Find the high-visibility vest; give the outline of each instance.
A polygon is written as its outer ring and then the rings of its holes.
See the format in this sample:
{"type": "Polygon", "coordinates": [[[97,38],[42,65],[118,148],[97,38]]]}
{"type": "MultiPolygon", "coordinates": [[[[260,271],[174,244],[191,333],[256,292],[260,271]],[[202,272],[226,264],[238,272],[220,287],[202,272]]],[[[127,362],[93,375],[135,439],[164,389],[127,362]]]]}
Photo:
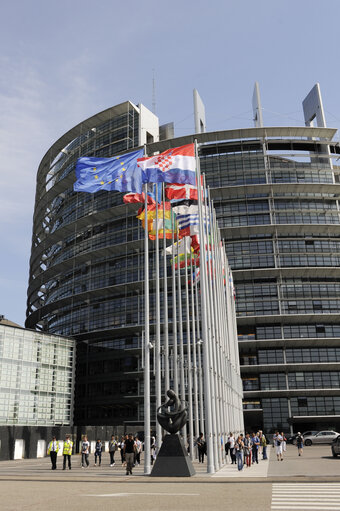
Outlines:
{"type": "MultiPolygon", "coordinates": [[[[52,449],[53,441],[51,441],[48,446],[48,453],[49,455],[52,449]]],[[[56,447],[55,452],[58,452],[59,450],[59,444],[57,440],[56,443],[56,447]]]]}
{"type": "Polygon", "coordinates": [[[72,454],[73,442],[69,440],[64,442],[63,451],[63,455],[70,455],[72,454]]]}

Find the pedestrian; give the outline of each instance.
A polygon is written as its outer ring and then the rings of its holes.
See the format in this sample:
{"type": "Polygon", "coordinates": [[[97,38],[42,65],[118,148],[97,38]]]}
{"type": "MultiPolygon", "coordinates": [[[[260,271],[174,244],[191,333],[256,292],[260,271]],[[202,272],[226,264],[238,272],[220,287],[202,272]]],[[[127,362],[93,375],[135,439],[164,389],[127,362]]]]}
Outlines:
{"type": "Polygon", "coordinates": [[[286,445],[287,439],[284,434],[285,433],[281,432],[281,435],[283,439],[282,442],[282,451],[285,452],[286,452],[286,445]]]}
{"type": "Polygon", "coordinates": [[[132,475],[132,470],[134,462],[134,458],[136,449],[136,446],[135,441],[132,434],[129,434],[127,439],[125,439],[124,444],[124,451],[126,463],[126,475],[132,475]]]}
{"type": "Polygon", "coordinates": [[[90,445],[86,434],[83,437],[81,449],[82,459],[82,468],[85,468],[85,463],[87,468],[88,466],[89,468],[89,453],[90,445]]]}
{"type": "Polygon", "coordinates": [[[258,465],[258,449],[260,444],[260,440],[258,436],[258,435],[253,432],[252,435],[252,461],[254,465],[255,461],[258,465]]]}
{"type": "Polygon", "coordinates": [[[152,466],[156,458],[156,440],[155,436],[151,435],[150,440],[150,446],[151,460],[151,464],[152,466]]]}
{"type": "Polygon", "coordinates": [[[258,448],[258,456],[259,456],[263,453],[262,438],[263,433],[262,430],[259,430],[258,432],[258,436],[260,440],[260,444],[258,448]]]}
{"type": "Polygon", "coordinates": [[[135,454],[135,459],[134,464],[136,465],[140,465],[140,458],[142,450],[142,443],[140,439],[139,439],[137,435],[135,438],[136,449],[135,454]]]}
{"type": "Polygon", "coordinates": [[[70,471],[71,469],[71,458],[73,446],[70,435],[66,435],[63,448],[63,470],[67,469],[66,468],[66,464],[68,461],[68,467],[70,471]]]}
{"type": "Polygon", "coordinates": [[[280,461],[280,460],[283,461],[282,444],[283,438],[279,433],[278,431],[275,431],[275,433],[273,437],[273,445],[275,446],[276,450],[277,460],[280,461]]]}
{"type": "Polygon", "coordinates": [[[267,454],[267,441],[266,437],[262,431],[261,437],[262,451],[262,458],[263,460],[267,460],[268,459],[267,454]]]}
{"type": "Polygon", "coordinates": [[[204,436],[202,432],[201,433],[200,431],[199,436],[196,441],[197,447],[198,447],[199,463],[204,463],[204,457],[206,449],[206,444],[204,438],[204,436]]]}
{"type": "Polygon", "coordinates": [[[118,445],[120,450],[121,458],[122,467],[123,466],[125,466],[125,461],[124,448],[125,438],[126,437],[122,436],[120,441],[118,445]]]}
{"type": "Polygon", "coordinates": [[[57,454],[59,450],[59,445],[55,436],[53,436],[51,441],[48,446],[47,453],[50,457],[52,466],[51,468],[52,470],[56,470],[57,466],[57,454]]]}
{"type": "Polygon", "coordinates": [[[244,444],[242,440],[242,436],[240,435],[239,435],[236,442],[235,443],[234,450],[235,448],[235,455],[237,462],[238,469],[239,471],[243,470],[243,454],[244,444]]]}
{"type": "Polygon", "coordinates": [[[228,456],[230,449],[230,444],[229,437],[228,437],[226,442],[225,445],[226,463],[227,461],[228,463],[228,456]]]}
{"type": "Polygon", "coordinates": [[[235,444],[235,439],[232,432],[230,432],[228,439],[230,447],[230,452],[231,464],[236,464],[235,444]]]}
{"type": "Polygon", "coordinates": [[[102,448],[102,443],[100,439],[97,439],[95,447],[95,451],[94,455],[95,457],[95,461],[94,466],[98,465],[97,464],[97,459],[98,457],[99,465],[100,466],[101,466],[102,448]]]}
{"type": "Polygon", "coordinates": [[[249,433],[247,433],[244,442],[244,452],[245,462],[247,466],[247,468],[251,466],[252,454],[252,447],[253,445],[252,440],[250,437],[249,433]]]}
{"type": "Polygon", "coordinates": [[[298,450],[298,456],[302,456],[303,452],[303,449],[304,441],[303,437],[300,432],[298,432],[296,438],[296,443],[298,450]]]}
{"type": "Polygon", "coordinates": [[[118,444],[113,434],[111,437],[111,439],[109,442],[109,447],[110,463],[110,467],[113,467],[115,464],[115,458],[114,460],[115,453],[118,448],[118,444]]]}

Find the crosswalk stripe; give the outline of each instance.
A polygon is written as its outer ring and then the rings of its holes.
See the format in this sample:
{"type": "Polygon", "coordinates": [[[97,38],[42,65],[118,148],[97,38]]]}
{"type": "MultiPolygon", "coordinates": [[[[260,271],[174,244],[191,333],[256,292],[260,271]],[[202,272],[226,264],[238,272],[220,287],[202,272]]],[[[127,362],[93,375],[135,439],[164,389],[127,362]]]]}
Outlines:
{"type": "Polygon", "coordinates": [[[340,511],[340,483],[273,483],[272,488],[272,495],[271,510],[295,510],[340,511]]]}

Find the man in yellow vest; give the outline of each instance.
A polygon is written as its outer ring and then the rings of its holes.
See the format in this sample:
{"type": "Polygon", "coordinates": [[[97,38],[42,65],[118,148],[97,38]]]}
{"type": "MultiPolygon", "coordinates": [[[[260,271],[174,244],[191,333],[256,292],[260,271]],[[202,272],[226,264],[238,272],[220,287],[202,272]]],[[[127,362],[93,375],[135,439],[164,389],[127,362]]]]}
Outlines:
{"type": "Polygon", "coordinates": [[[72,453],[73,443],[71,440],[70,435],[66,435],[66,438],[64,442],[63,453],[63,470],[67,469],[66,468],[66,462],[68,459],[68,467],[71,471],[71,457],[72,453]]]}
{"type": "Polygon", "coordinates": [[[50,457],[52,465],[52,470],[56,470],[57,466],[56,467],[57,458],[57,454],[59,450],[59,445],[57,440],[55,436],[53,436],[52,440],[49,444],[48,446],[47,453],[50,457]]]}

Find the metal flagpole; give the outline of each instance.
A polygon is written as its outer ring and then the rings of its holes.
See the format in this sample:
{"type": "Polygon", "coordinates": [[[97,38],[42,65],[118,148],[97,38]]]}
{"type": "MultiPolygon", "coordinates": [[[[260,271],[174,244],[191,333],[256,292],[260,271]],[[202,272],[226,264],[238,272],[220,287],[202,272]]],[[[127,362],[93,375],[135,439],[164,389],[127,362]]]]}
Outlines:
{"type": "MultiPolygon", "coordinates": [[[[155,184],[156,204],[156,233],[155,256],[155,266],[156,272],[155,276],[156,296],[156,337],[154,357],[155,357],[155,382],[156,404],[156,411],[161,405],[161,361],[160,338],[160,293],[159,270],[159,229],[158,222],[159,218],[158,211],[159,204],[158,203],[158,183],[155,184]]],[[[162,437],[161,431],[161,427],[155,415],[156,427],[156,442],[157,452],[160,449],[162,437]]]]}
{"type": "Polygon", "coordinates": [[[151,472],[151,460],[150,437],[151,422],[150,421],[150,339],[149,316],[149,264],[148,241],[147,214],[147,184],[144,185],[145,201],[145,219],[144,224],[145,228],[144,237],[144,288],[145,292],[144,299],[145,319],[144,351],[144,448],[145,452],[144,465],[144,474],[148,476],[151,472]]]}
{"type": "Polygon", "coordinates": [[[205,232],[203,223],[202,200],[202,191],[199,160],[198,155],[197,140],[195,140],[196,170],[197,189],[198,195],[199,227],[200,236],[201,284],[201,303],[202,325],[203,358],[204,372],[204,384],[205,423],[207,451],[207,473],[215,473],[214,464],[214,454],[213,450],[212,425],[211,391],[210,378],[210,340],[208,318],[209,301],[207,291],[207,277],[205,232]]]}
{"type": "Polygon", "coordinates": [[[213,220],[213,205],[210,196],[210,191],[208,188],[208,196],[209,218],[211,233],[211,264],[213,279],[213,284],[212,288],[214,308],[216,338],[215,347],[216,375],[215,384],[217,388],[217,400],[216,404],[217,410],[218,438],[218,457],[220,465],[222,464],[222,443],[224,439],[223,434],[223,417],[224,411],[222,405],[222,374],[220,362],[221,348],[221,333],[219,311],[218,284],[220,276],[217,269],[216,260],[217,234],[217,228],[215,223],[213,220]]]}
{"type": "MultiPolygon", "coordinates": [[[[199,434],[199,421],[198,398],[198,389],[197,366],[197,351],[196,340],[195,307],[193,274],[193,270],[192,257],[190,263],[191,279],[191,302],[192,324],[192,338],[193,370],[193,383],[194,405],[194,413],[195,437],[198,438],[199,434]]],[[[195,267],[195,275],[196,273],[196,265],[195,267]]]]}
{"type": "MultiPolygon", "coordinates": [[[[188,419],[189,423],[189,448],[190,456],[193,461],[194,458],[194,450],[193,427],[193,411],[192,388],[192,371],[191,350],[190,327],[190,309],[188,283],[188,275],[187,252],[187,243],[188,239],[185,237],[185,282],[186,304],[186,313],[187,347],[187,356],[188,378],[188,401],[189,415],[188,419]]],[[[191,252],[190,255],[191,258],[191,252]]]]}
{"type": "Polygon", "coordinates": [[[214,456],[215,470],[219,470],[219,449],[218,442],[219,444],[218,415],[218,410],[216,405],[217,399],[216,370],[216,358],[215,354],[216,338],[213,297],[212,286],[212,280],[213,278],[211,264],[211,240],[209,236],[209,219],[207,203],[207,197],[205,183],[205,177],[203,186],[204,194],[204,216],[205,238],[207,245],[206,251],[207,249],[208,256],[205,263],[203,262],[208,268],[207,270],[208,274],[207,283],[208,309],[208,317],[210,322],[211,334],[211,341],[209,345],[210,353],[210,361],[211,373],[210,371],[211,383],[212,409],[212,426],[213,438],[214,456]]]}
{"type": "MultiPolygon", "coordinates": [[[[197,337],[198,341],[197,345],[198,365],[199,402],[200,431],[204,436],[205,432],[204,409],[204,397],[203,386],[202,363],[202,357],[201,353],[202,349],[202,342],[200,332],[200,320],[199,307],[198,292],[198,288],[197,277],[195,280],[195,295],[196,315],[197,337]]],[[[195,261],[195,267],[197,264],[195,261]]],[[[196,255],[195,260],[196,262],[196,255]]]]}
{"type": "MultiPolygon", "coordinates": [[[[179,358],[180,380],[180,392],[181,398],[184,402],[186,399],[185,386],[184,363],[184,354],[183,331],[182,304],[182,297],[181,280],[180,265],[179,242],[177,244],[177,268],[178,290],[177,288],[178,296],[178,308],[179,330],[179,358]]],[[[186,442],[186,425],[184,425],[181,431],[184,442],[186,442]]]]}
{"type": "Polygon", "coordinates": [[[165,185],[163,182],[162,187],[163,211],[163,265],[164,291],[163,303],[164,301],[164,353],[164,370],[165,368],[164,377],[164,384],[165,382],[164,391],[165,395],[170,388],[169,367],[169,352],[168,329],[168,297],[167,274],[167,266],[166,243],[165,213],[165,185]]]}
{"type": "MultiPolygon", "coordinates": [[[[173,307],[172,316],[173,342],[173,383],[174,391],[178,396],[178,391],[179,387],[178,382],[178,357],[177,334],[177,315],[176,292],[176,282],[175,259],[174,243],[175,221],[174,214],[171,208],[171,216],[172,238],[172,309],[173,307]]],[[[177,239],[178,241],[178,234],[177,239]]]]}
{"type": "MultiPolygon", "coordinates": [[[[224,335],[222,315],[222,310],[225,305],[221,291],[221,282],[223,278],[223,274],[220,262],[220,240],[219,231],[216,219],[216,214],[213,208],[213,203],[211,200],[211,218],[213,223],[213,227],[215,235],[215,239],[213,259],[213,263],[216,274],[216,286],[215,291],[217,307],[217,317],[219,336],[219,341],[217,353],[219,380],[219,396],[220,418],[221,433],[224,445],[226,441],[226,412],[225,389],[224,357],[225,356],[224,343],[224,335]]],[[[225,459],[225,453],[224,449],[221,454],[223,462],[225,459]]]]}
{"type": "Polygon", "coordinates": [[[219,315],[220,326],[221,330],[220,360],[220,364],[222,379],[222,396],[223,416],[223,420],[224,442],[227,443],[228,430],[228,415],[229,411],[228,406],[228,398],[227,394],[228,390],[228,382],[226,372],[227,355],[226,344],[228,340],[226,324],[226,308],[227,306],[225,298],[224,289],[225,275],[224,268],[221,256],[225,249],[222,244],[220,232],[217,224],[216,211],[213,209],[213,216],[216,232],[217,230],[217,247],[216,256],[217,270],[219,275],[218,284],[219,315]]]}

